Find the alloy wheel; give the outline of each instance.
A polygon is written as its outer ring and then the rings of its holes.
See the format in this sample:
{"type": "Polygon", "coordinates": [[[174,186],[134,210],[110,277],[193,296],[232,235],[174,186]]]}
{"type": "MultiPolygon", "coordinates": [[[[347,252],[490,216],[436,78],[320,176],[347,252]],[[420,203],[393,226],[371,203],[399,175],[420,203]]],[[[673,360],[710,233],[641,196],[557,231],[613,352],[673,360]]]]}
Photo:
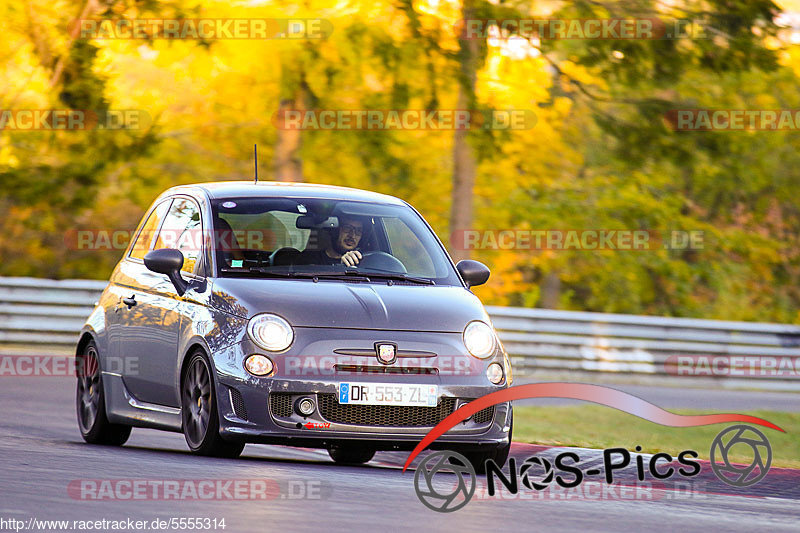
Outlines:
{"type": "Polygon", "coordinates": [[[76,360],[76,368],[78,376],[78,404],[79,422],[84,432],[88,432],[95,424],[100,408],[101,391],[99,363],[96,348],[90,345],[87,349],[85,353],[76,360]]]}
{"type": "Polygon", "coordinates": [[[183,405],[183,420],[187,437],[192,447],[199,447],[203,441],[208,430],[211,415],[212,403],[212,391],[209,372],[206,363],[200,356],[192,361],[191,366],[187,369],[182,391],[183,405]]]}

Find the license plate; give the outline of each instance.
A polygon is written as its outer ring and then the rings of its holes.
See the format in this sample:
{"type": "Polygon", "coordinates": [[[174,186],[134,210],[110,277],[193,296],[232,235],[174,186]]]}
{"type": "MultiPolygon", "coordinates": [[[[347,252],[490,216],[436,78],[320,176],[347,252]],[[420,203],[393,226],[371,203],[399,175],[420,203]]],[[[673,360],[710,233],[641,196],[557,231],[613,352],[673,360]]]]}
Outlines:
{"type": "Polygon", "coordinates": [[[374,383],[340,383],[338,398],[340,404],[379,405],[412,406],[422,406],[435,407],[438,402],[438,385],[374,383]]]}

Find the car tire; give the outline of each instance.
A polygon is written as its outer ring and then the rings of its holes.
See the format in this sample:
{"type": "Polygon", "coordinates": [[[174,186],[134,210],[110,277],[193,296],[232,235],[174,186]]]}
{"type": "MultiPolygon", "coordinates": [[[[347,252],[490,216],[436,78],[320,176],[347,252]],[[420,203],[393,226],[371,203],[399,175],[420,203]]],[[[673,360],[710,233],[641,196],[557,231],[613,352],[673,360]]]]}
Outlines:
{"type": "Polygon", "coordinates": [[[99,361],[99,354],[95,340],[90,340],[76,359],[75,365],[77,378],[76,401],[76,407],[78,424],[82,437],[87,443],[116,446],[121,446],[128,440],[132,427],[124,425],[113,424],[108,421],[105,404],[105,397],[99,361]]]}
{"type": "Polygon", "coordinates": [[[376,452],[374,449],[367,447],[352,446],[332,445],[327,449],[331,459],[338,464],[363,464],[369,462],[374,456],[376,452]]]}
{"type": "Polygon", "coordinates": [[[225,441],[220,434],[219,415],[217,406],[214,381],[208,360],[202,351],[198,351],[191,355],[182,375],[181,384],[181,406],[182,428],[187,444],[193,454],[217,457],[235,458],[242,454],[245,443],[225,441]]]}

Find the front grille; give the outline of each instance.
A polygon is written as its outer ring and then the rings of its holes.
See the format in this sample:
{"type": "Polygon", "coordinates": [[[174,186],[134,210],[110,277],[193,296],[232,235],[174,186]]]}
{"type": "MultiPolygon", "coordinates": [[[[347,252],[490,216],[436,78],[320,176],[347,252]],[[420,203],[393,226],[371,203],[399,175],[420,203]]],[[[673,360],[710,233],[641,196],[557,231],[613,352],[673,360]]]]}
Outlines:
{"type": "Polygon", "coordinates": [[[239,418],[243,420],[248,420],[248,415],[246,407],[241,394],[239,390],[229,386],[229,391],[231,403],[235,414],[239,418]]]}
{"type": "Polygon", "coordinates": [[[287,418],[291,416],[293,411],[292,406],[292,395],[288,393],[272,393],[269,397],[270,409],[273,416],[278,417],[287,418]]]}
{"type": "MultiPolygon", "coordinates": [[[[449,397],[442,398],[436,407],[399,406],[376,406],[339,404],[336,394],[318,394],[319,410],[323,417],[330,422],[353,425],[383,427],[433,427],[454,411],[456,399],[449,397]]],[[[272,393],[269,397],[270,410],[273,416],[287,419],[293,415],[293,399],[296,395],[289,393],[272,393]]],[[[476,424],[485,424],[494,419],[495,407],[491,406],[475,413],[472,418],[476,424]]],[[[232,401],[238,417],[246,419],[240,415],[232,396],[232,401]]]]}
{"type": "Polygon", "coordinates": [[[348,373],[369,373],[392,374],[417,374],[438,375],[438,369],[434,368],[419,367],[385,366],[375,366],[355,364],[337,364],[333,366],[337,372],[348,373]]]}
{"type": "Polygon", "coordinates": [[[336,394],[318,394],[319,407],[323,418],[333,423],[363,426],[386,427],[433,427],[454,411],[456,399],[451,397],[441,398],[438,405],[434,407],[406,406],[384,406],[339,404],[336,394]]]}
{"type": "Polygon", "coordinates": [[[495,407],[491,406],[475,413],[472,417],[475,423],[480,424],[486,423],[494,419],[494,411],[495,407]]]}

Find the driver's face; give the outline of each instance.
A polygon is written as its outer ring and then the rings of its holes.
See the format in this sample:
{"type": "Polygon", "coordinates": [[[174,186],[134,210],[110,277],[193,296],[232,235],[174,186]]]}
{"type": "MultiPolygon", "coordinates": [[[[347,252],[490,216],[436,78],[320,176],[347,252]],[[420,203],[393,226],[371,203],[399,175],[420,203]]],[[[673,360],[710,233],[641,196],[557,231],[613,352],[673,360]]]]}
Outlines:
{"type": "Polygon", "coordinates": [[[338,241],[337,239],[338,248],[344,252],[350,251],[356,249],[362,236],[363,230],[363,226],[361,222],[353,219],[342,219],[339,228],[338,241]]]}

